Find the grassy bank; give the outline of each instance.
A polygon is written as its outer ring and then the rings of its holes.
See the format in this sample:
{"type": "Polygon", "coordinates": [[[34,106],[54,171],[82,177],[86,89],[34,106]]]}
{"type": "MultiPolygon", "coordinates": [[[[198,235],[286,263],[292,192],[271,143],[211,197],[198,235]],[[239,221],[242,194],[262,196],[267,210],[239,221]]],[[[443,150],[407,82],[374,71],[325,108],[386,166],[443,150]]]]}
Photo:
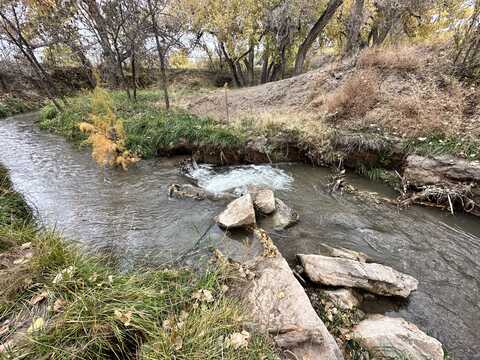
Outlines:
{"type": "Polygon", "coordinates": [[[214,270],[199,275],[183,269],[148,270],[124,274],[120,274],[97,258],[87,256],[70,246],[57,234],[37,228],[23,199],[12,190],[6,171],[1,167],[0,198],[0,239],[2,246],[0,257],[0,285],[3,290],[0,296],[0,357],[30,359],[174,359],[275,359],[276,355],[270,343],[262,337],[251,333],[247,343],[235,341],[239,337],[244,339],[242,324],[247,320],[238,304],[226,295],[225,280],[221,273],[214,270]]]}
{"type": "MultiPolygon", "coordinates": [[[[238,146],[243,143],[244,137],[241,132],[233,128],[224,126],[208,118],[198,117],[179,110],[166,111],[162,106],[160,92],[144,90],[139,92],[137,102],[130,101],[124,92],[116,91],[110,93],[113,106],[116,114],[123,122],[127,138],[126,145],[129,150],[143,158],[151,157],[168,150],[182,143],[198,146],[204,146],[212,148],[225,148],[238,146]]],[[[78,125],[84,121],[89,121],[90,115],[92,109],[91,94],[87,93],[70,99],[70,105],[66,111],[60,113],[51,104],[44,107],[41,113],[41,127],[63,135],[71,140],[79,142],[85,140],[85,136],[79,129],[78,125]]]]}
{"type": "Polygon", "coordinates": [[[0,118],[3,118],[19,114],[24,113],[37,109],[42,105],[38,101],[22,99],[17,97],[9,96],[4,98],[0,98],[0,118]]]}

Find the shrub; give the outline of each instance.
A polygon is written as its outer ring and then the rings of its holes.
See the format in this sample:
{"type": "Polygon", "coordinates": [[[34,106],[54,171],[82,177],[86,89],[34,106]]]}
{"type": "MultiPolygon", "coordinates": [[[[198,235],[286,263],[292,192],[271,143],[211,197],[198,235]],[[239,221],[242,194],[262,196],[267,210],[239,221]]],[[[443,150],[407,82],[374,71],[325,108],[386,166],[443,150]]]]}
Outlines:
{"type": "Polygon", "coordinates": [[[380,80],[379,76],[375,70],[363,70],[353,74],[340,88],[339,88],[332,94],[327,96],[324,103],[326,112],[331,119],[360,118],[364,117],[368,111],[372,109],[376,104],[378,100],[378,96],[380,80]]]}
{"type": "Polygon", "coordinates": [[[58,114],[58,109],[52,104],[48,104],[42,108],[41,113],[41,119],[50,120],[54,119],[58,114]]]}

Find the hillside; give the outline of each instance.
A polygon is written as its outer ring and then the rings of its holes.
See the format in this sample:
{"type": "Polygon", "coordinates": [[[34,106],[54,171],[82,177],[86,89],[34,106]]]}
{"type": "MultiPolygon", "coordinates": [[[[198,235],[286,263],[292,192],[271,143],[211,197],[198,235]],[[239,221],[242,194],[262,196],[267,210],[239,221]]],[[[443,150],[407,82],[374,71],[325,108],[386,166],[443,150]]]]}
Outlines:
{"type": "MultiPolygon", "coordinates": [[[[337,129],[382,133],[404,138],[452,138],[466,144],[475,143],[480,135],[480,93],[478,88],[464,86],[450,75],[449,52],[443,47],[409,46],[411,47],[368,49],[356,59],[336,60],[325,64],[320,68],[295,77],[254,87],[230,90],[219,90],[203,95],[186,98],[182,105],[189,111],[202,116],[209,116],[221,121],[227,121],[226,101],[228,104],[228,122],[252,120],[257,124],[266,120],[270,123],[282,122],[303,127],[311,123],[337,129]]],[[[479,155],[467,146],[455,146],[456,154],[475,158],[479,155]]]]}

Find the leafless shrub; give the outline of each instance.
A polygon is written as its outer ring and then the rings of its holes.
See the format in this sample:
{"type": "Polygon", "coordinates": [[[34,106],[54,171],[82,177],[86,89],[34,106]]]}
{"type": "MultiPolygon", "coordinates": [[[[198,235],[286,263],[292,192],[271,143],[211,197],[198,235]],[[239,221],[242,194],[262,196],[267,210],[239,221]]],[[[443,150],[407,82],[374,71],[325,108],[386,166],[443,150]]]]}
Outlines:
{"type": "Polygon", "coordinates": [[[380,78],[376,70],[363,70],[354,74],[339,88],[333,94],[326,96],[324,103],[325,110],[330,118],[335,120],[349,118],[361,118],[376,105],[378,98],[380,78]]]}

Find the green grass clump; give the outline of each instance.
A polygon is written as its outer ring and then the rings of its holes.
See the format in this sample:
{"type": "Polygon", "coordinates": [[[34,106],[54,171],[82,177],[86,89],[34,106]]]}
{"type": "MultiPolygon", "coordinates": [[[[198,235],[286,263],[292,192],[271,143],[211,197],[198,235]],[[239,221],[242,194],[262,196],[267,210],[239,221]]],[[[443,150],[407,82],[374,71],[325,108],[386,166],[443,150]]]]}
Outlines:
{"type": "MultiPolygon", "coordinates": [[[[184,144],[191,147],[204,146],[215,148],[235,147],[241,144],[244,140],[242,132],[236,129],[224,126],[208,118],[202,118],[177,110],[166,111],[161,105],[162,99],[161,95],[158,91],[144,90],[139,92],[137,102],[129,100],[124,92],[114,91],[110,93],[116,114],[123,122],[127,137],[126,144],[128,150],[144,158],[152,157],[163,151],[167,151],[178,144],[184,144]]],[[[63,112],[58,112],[51,104],[44,107],[41,114],[41,127],[61,134],[74,141],[81,141],[86,139],[77,126],[84,121],[89,121],[89,115],[91,111],[91,97],[88,93],[78,97],[70,99],[68,108],[63,112]]]]}
{"type": "Polygon", "coordinates": [[[13,97],[8,97],[0,101],[0,118],[2,118],[19,114],[34,110],[38,105],[32,101],[18,98],[11,96],[13,97]]]}
{"type": "Polygon", "coordinates": [[[87,118],[89,113],[91,110],[91,106],[90,99],[84,95],[69,99],[69,105],[62,113],[52,104],[48,104],[42,108],[40,115],[40,127],[63,135],[70,140],[78,142],[84,141],[86,138],[85,134],[79,130],[79,124],[87,118]]]}
{"type": "Polygon", "coordinates": [[[53,233],[41,233],[33,241],[34,254],[29,272],[33,285],[22,292],[16,291],[11,303],[13,308],[28,306],[26,301],[42,293],[47,294],[44,302],[48,310],[43,317],[45,324],[43,328],[31,334],[27,341],[22,342],[15,350],[24,359],[48,358],[53,359],[174,359],[217,359],[222,357],[226,359],[274,359],[276,356],[270,343],[263,338],[253,334],[247,347],[238,349],[228,346],[228,337],[234,333],[243,331],[242,324],[245,319],[239,305],[224,295],[221,287],[223,283],[221,273],[210,270],[200,276],[186,270],[149,270],[127,274],[117,273],[97,259],[85,256],[63,242],[59,236],[53,233]],[[207,292],[213,296],[209,300],[196,299],[194,295],[199,291],[207,292]]]}
{"type": "Polygon", "coordinates": [[[32,212],[25,200],[19,193],[15,192],[9,179],[8,172],[4,167],[0,165],[0,251],[7,249],[13,245],[17,244],[13,236],[9,236],[12,229],[21,228],[32,221],[32,212]]]}
{"type": "Polygon", "coordinates": [[[143,157],[149,157],[157,155],[159,149],[164,151],[179,144],[184,144],[187,146],[206,146],[219,149],[227,147],[231,147],[240,145],[243,139],[240,133],[232,129],[218,125],[213,120],[205,118],[201,118],[188,114],[180,112],[175,112],[155,111],[157,112],[135,114],[123,121],[127,135],[127,148],[143,157]]]}
{"type": "Polygon", "coordinates": [[[451,155],[462,157],[471,160],[480,160],[480,140],[473,137],[465,136],[463,139],[456,136],[448,136],[441,134],[432,134],[424,138],[410,139],[404,143],[404,148],[407,153],[414,153],[419,155],[428,156],[451,155]]]}

